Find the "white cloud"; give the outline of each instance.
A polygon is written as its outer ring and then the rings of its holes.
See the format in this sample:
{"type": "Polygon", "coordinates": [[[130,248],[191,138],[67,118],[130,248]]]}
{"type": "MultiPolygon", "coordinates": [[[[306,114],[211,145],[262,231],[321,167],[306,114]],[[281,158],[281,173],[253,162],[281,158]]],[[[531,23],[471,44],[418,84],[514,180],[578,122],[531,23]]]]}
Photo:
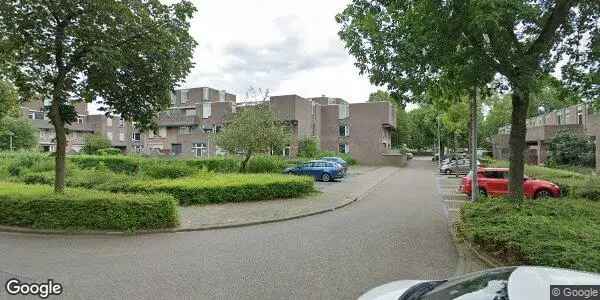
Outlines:
{"type": "Polygon", "coordinates": [[[366,101],[370,92],[376,90],[365,77],[358,76],[358,71],[353,65],[354,59],[347,53],[337,34],[339,27],[335,20],[335,15],[343,10],[349,1],[343,0],[320,1],[316,0],[294,1],[262,0],[251,1],[227,0],[199,0],[193,2],[198,10],[192,21],[191,33],[199,43],[194,56],[195,67],[182,85],[184,87],[209,86],[229,91],[241,97],[250,86],[271,89],[273,95],[295,93],[305,97],[319,96],[323,94],[334,97],[341,97],[353,102],[366,101]]]}

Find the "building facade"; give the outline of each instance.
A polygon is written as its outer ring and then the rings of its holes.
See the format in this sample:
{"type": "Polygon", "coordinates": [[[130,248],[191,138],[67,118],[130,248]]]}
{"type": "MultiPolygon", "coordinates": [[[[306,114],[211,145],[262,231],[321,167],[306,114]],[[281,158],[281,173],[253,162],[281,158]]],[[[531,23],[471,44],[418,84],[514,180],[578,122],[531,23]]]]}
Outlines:
{"type": "MultiPolygon", "coordinates": [[[[134,152],[148,154],[204,158],[227,154],[214,143],[214,136],[224,127],[226,118],[244,107],[257,104],[246,102],[238,103],[235,95],[207,87],[177,90],[171,97],[171,105],[168,110],[157,115],[158,130],[150,132],[141,132],[131,123],[117,117],[109,118],[104,115],[90,115],[85,104],[78,105],[77,110],[79,115],[78,122],[69,127],[67,152],[80,152],[84,136],[92,133],[104,135],[112,142],[113,147],[121,149],[125,152],[134,152]]],[[[396,114],[395,108],[389,102],[350,103],[340,98],[319,97],[313,98],[304,98],[297,95],[270,96],[269,104],[277,119],[288,125],[293,138],[289,145],[283,145],[282,155],[294,157],[298,154],[299,141],[307,137],[318,138],[322,150],[351,154],[358,161],[365,164],[387,164],[385,155],[391,150],[391,133],[395,126],[396,114]]],[[[43,103],[31,102],[24,107],[24,115],[30,116],[35,126],[40,129],[40,147],[45,151],[55,151],[53,128],[48,122],[43,103]]]]}
{"type": "MultiPolygon", "coordinates": [[[[529,164],[544,164],[548,157],[548,153],[549,143],[556,135],[559,131],[567,130],[572,132],[579,136],[590,136],[595,140],[596,146],[596,167],[600,172],[600,150],[598,146],[600,139],[600,113],[595,113],[591,106],[586,104],[578,104],[527,119],[527,128],[526,139],[527,147],[525,155],[526,162],[529,164]]],[[[498,133],[492,138],[492,148],[493,154],[496,159],[508,160],[510,155],[509,146],[510,125],[500,128],[498,133]]]]}

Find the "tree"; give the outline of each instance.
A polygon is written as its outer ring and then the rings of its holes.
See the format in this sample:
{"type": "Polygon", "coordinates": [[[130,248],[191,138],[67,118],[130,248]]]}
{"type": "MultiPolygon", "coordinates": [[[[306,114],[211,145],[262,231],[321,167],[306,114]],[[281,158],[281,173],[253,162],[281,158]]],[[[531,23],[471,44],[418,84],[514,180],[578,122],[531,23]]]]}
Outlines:
{"type": "Polygon", "coordinates": [[[299,142],[299,147],[298,156],[308,158],[315,158],[319,155],[320,151],[319,140],[317,137],[304,137],[306,138],[302,138],[299,142]]]}
{"type": "Polygon", "coordinates": [[[560,132],[550,141],[549,148],[549,154],[548,163],[551,165],[565,165],[591,167],[595,167],[595,157],[594,142],[588,137],[581,137],[576,135],[569,131],[565,130],[560,132]]]}
{"type": "Polygon", "coordinates": [[[99,1],[65,0],[50,1],[40,0],[0,1],[0,42],[3,47],[0,59],[0,70],[8,70],[4,75],[15,83],[23,101],[35,97],[51,99],[48,117],[55,128],[57,148],[56,152],[55,191],[60,192],[64,191],[65,169],[66,126],[77,119],[73,103],[99,101],[107,115],[118,114],[126,120],[135,122],[140,129],[152,127],[156,113],[167,108],[170,102],[170,95],[177,83],[187,75],[192,65],[191,59],[196,43],[188,33],[189,21],[195,9],[191,2],[185,1],[170,5],[161,4],[159,0],[127,0],[123,1],[109,0],[99,1]]]}
{"type": "Polygon", "coordinates": [[[39,135],[38,131],[31,123],[28,119],[17,118],[12,116],[8,116],[0,120],[0,150],[9,150],[31,149],[37,145],[39,135]],[[11,148],[11,134],[12,136],[12,149],[11,148]]]}
{"type": "Polygon", "coordinates": [[[86,136],[84,141],[84,145],[82,149],[83,153],[91,155],[98,153],[98,150],[110,148],[112,147],[111,141],[103,135],[99,134],[91,134],[86,136]]]}
{"type": "Polygon", "coordinates": [[[244,158],[241,165],[240,171],[245,172],[247,163],[254,154],[266,152],[275,147],[279,147],[288,143],[290,138],[288,128],[283,124],[277,120],[267,103],[262,103],[257,105],[241,108],[227,121],[223,130],[215,136],[215,140],[216,144],[231,153],[239,153],[243,154],[244,158]]]}
{"type": "Polygon", "coordinates": [[[445,1],[427,0],[382,1],[354,0],[336,19],[342,26],[340,34],[350,52],[357,60],[357,65],[362,73],[368,73],[372,82],[379,85],[387,85],[394,95],[406,101],[423,101],[427,91],[438,90],[465,95],[468,86],[480,86],[489,82],[499,74],[505,78],[512,91],[512,104],[510,144],[510,194],[515,199],[522,199],[526,122],[530,98],[537,79],[554,69],[560,58],[565,64],[564,70],[575,64],[570,58],[580,61],[579,65],[591,64],[597,66],[598,62],[593,55],[580,55],[580,49],[590,49],[600,33],[597,28],[600,15],[600,2],[593,0],[519,1],[478,1],[456,0],[445,1]],[[586,44],[582,36],[592,36],[586,44]]]}
{"type": "Polygon", "coordinates": [[[0,120],[2,120],[4,116],[9,115],[15,116],[19,114],[18,98],[17,94],[13,85],[6,81],[0,79],[0,120]]]}

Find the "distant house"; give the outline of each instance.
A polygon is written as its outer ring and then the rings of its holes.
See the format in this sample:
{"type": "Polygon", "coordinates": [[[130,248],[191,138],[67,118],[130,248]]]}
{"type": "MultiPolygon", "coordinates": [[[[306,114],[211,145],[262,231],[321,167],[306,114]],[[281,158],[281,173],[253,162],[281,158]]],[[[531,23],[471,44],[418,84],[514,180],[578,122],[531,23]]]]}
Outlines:
{"type": "MultiPolygon", "coordinates": [[[[600,113],[595,113],[590,104],[578,104],[527,119],[527,127],[526,140],[527,144],[526,157],[527,164],[544,164],[548,157],[548,150],[549,142],[555,137],[557,133],[563,130],[568,130],[577,135],[593,137],[596,143],[596,161],[600,162],[600,147],[598,147],[598,141],[600,141],[600,113]]],[[[505,160],[509,160],[509,143],[510,125],[498,129],[500,131],[493,137],[492,144],[494,158],[505,160]]],[[[600,164],[596,163],[596,167],[600,172],[600,164]]]]}

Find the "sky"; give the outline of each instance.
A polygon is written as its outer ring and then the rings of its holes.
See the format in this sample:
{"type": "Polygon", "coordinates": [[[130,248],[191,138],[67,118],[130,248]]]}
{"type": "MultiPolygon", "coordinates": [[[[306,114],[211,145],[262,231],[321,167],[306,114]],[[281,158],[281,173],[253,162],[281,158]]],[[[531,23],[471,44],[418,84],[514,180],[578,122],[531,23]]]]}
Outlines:
{"type": "Polygon", "coordinates": [[[304,97],[314,97],[323,95],[343,98],[350,102],[362,102],[367,100],[370,93],[376,91],[377,87],[371,85],[367,77],[358,75],[358,70],[354,65],[354,58],[348,54],[337,34],[339,26],[335,21],[335,15],[343,10],[350,0],[305,0],[301,1],[257,0],[246,1],[232,0],[192,0],[198,10],[191,22],[190,32],[198,43],[193,59],[195,66],[181,87],[186,88],[208,86],[238,95],[238,100],[243,101],[247,90],[252,87],[272,90],[270,95],[297,94],[304,97]]]}

